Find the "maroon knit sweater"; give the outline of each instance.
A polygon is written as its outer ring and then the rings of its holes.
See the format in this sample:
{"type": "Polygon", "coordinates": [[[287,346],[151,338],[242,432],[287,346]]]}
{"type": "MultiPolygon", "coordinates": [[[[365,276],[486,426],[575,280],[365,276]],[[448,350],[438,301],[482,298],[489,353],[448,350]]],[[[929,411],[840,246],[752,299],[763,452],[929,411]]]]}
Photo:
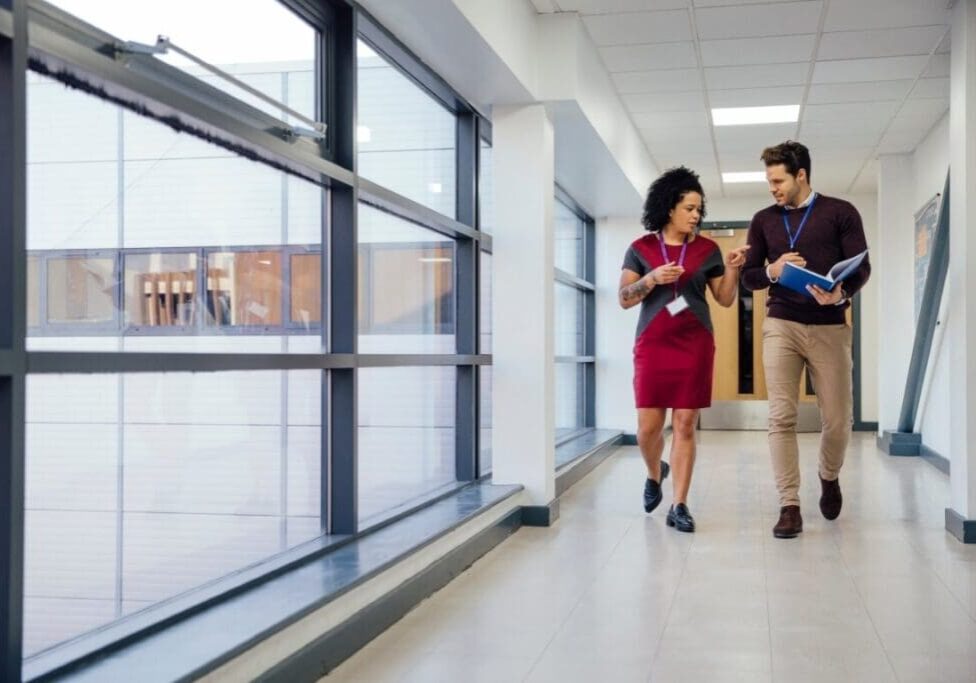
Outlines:
{"type": "MultiPolygon", "coordinates": [[[[783,217],[785,211],[791,231],[795,235],[806,208],[786,210],[774,205],[755,213],[749,229],[747,259],[742,271],[742,284],[748,291],[770,287],[767,316],[808,324],[839,324],[845,322],[845,311],[849,304],[821,306],[812,298],[770,282],[765,271],[766,265],[775,261],[784,253],[791,251],[783,217]]],[[[860,216],[854,206],[844,200],[817,194],[812,211],[792,251],[797,251],[806,261],[806,269],[825,274],[835,263],[864,251],[867,247],[860,216]]],[[[871,265],[866,257],[858,269],[843,282],[844,291],[850,296],[862,288],[869,278],[871,265]]]]}

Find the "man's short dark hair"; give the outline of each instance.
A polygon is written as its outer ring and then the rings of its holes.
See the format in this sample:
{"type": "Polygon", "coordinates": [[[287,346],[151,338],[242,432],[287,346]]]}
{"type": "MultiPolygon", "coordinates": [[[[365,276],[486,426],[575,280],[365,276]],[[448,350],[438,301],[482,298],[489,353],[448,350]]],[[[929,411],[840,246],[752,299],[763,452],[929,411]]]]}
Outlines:
{"type": "Polygon", "coordinates": [[[805,170],[808,183],[811,177],[811,160],[808,148],[799,142],[789,140],[780,144],[765,148],[762,153],[761,159],[767,167],[780,164],[784,165],[787,172],[792,176],[796,177],[800,169],[805,170]]]}

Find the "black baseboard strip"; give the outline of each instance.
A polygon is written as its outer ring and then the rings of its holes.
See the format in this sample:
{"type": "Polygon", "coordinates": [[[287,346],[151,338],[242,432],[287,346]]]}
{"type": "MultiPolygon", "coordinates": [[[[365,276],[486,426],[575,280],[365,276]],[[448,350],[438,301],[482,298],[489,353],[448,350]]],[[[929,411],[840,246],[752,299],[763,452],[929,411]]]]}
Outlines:
{"type": "Polygon", "coordinates": [[[556,476],[556,492],[557,498],[575,484],[586,476],[609,456],[619,445],[623,445],[623,439],[627,436],[619,434],[601,444],[579,459],[557,471],[556,476]]]}
{"type": "Polygon", "coordinates": [[[921,443],[919,455],[927,462],[938,469],[945,474],[949,475],[951,471],[951,464],[950,460],[921,443]]]}
{"type": "Polygon", "coordinates": [[[621,438],[620,445],[625,446],[634,446],[638,445],[636,434],[624,433],[621,438]]]}
{"type": "Polygon", "coordinates": [[[262,683],[294,683],[304,681],[317,681],[402,618],[418,604],[454,579],[485,554],[506,539],[521,526],[524,507],[520,508],[459,546],[421,572],[346,621],[303,648],[256,679],[262,683]]]}
{"type": "Polygon", "coordinates": [[[945,513],[945,529],[961,542],[967,544],[976,544],[976,520],[970,520],[966,519],[950,508],[946,508],[945,513]]]}

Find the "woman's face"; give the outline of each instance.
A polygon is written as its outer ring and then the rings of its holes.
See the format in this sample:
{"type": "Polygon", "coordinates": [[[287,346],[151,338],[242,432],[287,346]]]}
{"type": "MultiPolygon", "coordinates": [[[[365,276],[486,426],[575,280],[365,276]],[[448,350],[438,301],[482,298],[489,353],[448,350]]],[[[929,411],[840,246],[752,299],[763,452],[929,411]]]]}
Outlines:
{"type": "Polygon", "coordinates": [[[689,191],[682,197],[674,208],[670,211],[670,223],[681,234],[692,234],[701,222],[702,196],[697,192],[693,191],[689,191]]]}

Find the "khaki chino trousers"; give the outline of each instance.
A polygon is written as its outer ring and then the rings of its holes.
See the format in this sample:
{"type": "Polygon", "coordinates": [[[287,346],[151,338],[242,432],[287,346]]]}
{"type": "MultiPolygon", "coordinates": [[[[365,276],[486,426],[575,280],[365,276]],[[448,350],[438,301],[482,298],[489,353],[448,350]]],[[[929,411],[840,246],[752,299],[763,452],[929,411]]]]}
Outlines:
{"type": "Polygon", "coordinates": [[[763,358],[769,404],[768,437],[773,469],[781,506],[799,505],[800,474],[796,430],[799,393],[804,367],[809,369],[821,416],[822,430],[819,457],[819,476],[826,480],[836,480],[843,464],[853,425],[852,370],[852,329],[846,324],[810,325],[774,318],[766,318],[763,324],[763,358]]]}

